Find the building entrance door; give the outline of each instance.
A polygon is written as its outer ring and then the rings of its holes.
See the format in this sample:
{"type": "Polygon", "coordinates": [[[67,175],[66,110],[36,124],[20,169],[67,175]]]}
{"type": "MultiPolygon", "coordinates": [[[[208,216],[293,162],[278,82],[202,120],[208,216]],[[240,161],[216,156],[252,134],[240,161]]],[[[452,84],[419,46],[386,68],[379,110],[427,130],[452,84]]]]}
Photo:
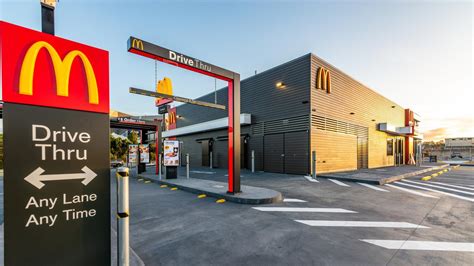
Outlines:
{"type": "Polygon", "coordinates": [[[280,173],[284,173],[284,134],[273,134],[269,135],[264,135],[264,171],[267,172],[280,173]]]}
{"type": "Polygon", "coordinates": [[[403,163],[403,150],[404,144],[402,139],[396,139],[395,144],[395,155],[394,153],[395,159],[395,165],[402,165],[403,163]]]}
{"type": "Polygon", "coordinates": [[[201,144],[202,154],[202,166],[206,166],[206,167],[210,166],[209,148],[209,140],[202,140],[201,144]]]}
{"type": "Polygon", "coordinates": [[[284,172],[288,174],[308,174],[309,170],[308,135],[306,131],[302,131],[298,132],[293,132],[285,133],[284,138],[284,162],[285,160],[284,172]]]}
{"type": "Polygon", "coordinates": [[[264,171],[276,173],[299,174],[305,174],[309,173],[308,131],[300,131],[298,132],[291,132],[287,133],[264,135],[264,171]]]}

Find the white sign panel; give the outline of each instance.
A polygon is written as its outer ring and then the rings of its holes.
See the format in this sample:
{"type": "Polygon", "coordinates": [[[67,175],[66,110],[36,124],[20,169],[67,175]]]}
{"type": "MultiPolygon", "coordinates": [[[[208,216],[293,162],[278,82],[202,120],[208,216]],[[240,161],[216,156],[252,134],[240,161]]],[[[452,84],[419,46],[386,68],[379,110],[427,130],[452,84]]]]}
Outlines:
{"type": "Polygon", "coordinates": [[[129,157],[129,161],[127,162],[134,164],[132,163],[137,163],[138,146],[139,145],[131,144],[133,145],[129,145],[129,151],[128,155],[129,157]]]}
{"type": "Polygon", "coordinates": [[[179,166],[179,141],[171,140],[165,140],[164,143],[164,165],[167,166],[179,166]]]}
{"type": "Polygon", "coordinates": [[[148,163],[150,162],[149,155],[149,144],[141,144],[139,145],[140,163],[148,163]]]}

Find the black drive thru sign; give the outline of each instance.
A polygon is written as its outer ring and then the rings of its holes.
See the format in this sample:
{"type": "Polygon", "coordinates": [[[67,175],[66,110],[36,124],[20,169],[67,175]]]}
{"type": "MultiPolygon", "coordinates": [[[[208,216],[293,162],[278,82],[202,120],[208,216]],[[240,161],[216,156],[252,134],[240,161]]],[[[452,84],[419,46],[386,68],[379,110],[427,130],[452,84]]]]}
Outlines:
{"type": "Polygon", "coordinates": [[[109,116],[108,55],[105,51],[9,24],[0,24],[2,60],[2,83],[4,106],[4,155],[5,265],[110,265],[110,181],[109,158],[109,116]]]}

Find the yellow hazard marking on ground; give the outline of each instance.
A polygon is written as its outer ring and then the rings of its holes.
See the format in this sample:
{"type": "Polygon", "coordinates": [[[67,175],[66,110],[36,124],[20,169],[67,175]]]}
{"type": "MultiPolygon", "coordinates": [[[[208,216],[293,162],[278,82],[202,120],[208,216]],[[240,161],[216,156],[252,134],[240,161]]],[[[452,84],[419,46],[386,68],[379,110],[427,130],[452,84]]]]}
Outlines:
{"type": "Polygon", "coordinates": [[[151,181],[149,180],[144,181],[145,184],[151,183],[151,181]]]}
{"type": "Polygon", "coordinates": [[[176,187],[171,188],[172,191],[175,191],[179,189],[176,187]]]}
{"type": "Polygon", "coordinates": [[[166,188],[168,186],[166,185],[160,185],[161,188],[166,188]]]}
{"type": "Polygon", "coordinates": [[[440,174],[436,173],[434,174],[432,174],[431,177],[436,177],[440,174]]]}
{"type": "Polygon", "coordinates": [[[430,176],[426,176],[424,177],[420,180],[427,181],[429,180],[433,177],[430,176]]]}
{"type": "Polygon", "coordinates": [[[141,178],[139,178],[138,181],[143,181],[143,179],[141,178]]]}
{"type": "Polygon", "coordinates": [[[224,203],[227,201],[224,199],[219,199],[215,202],[218,203],[224,203]]]}
{"type": "Polygon", "coordinates": [[[201,194],[196,197],[200,198],[205,198],[206,196],[206,194],[201,194]]]}
{"type": "Polygon", "coordinates": [[[443,171],[439,171],[438,174],[441,174],[439,175],[443,174],[443,171]]]}
{"type": "Polygon", "coordinates": [[[447,172],[448,170],[449,169],[444,169],[443,172],[447,172]]]}

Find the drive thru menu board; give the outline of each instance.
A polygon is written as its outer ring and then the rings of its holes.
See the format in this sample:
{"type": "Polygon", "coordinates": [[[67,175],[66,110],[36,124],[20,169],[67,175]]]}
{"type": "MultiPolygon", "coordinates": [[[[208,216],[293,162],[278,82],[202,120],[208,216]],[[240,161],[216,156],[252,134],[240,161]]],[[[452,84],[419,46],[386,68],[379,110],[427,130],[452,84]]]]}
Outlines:
{"type": "Polygon", "coordinates": [[[140,163],[150,163],[149,152],[149,144],[141,144],[139,145],[140,163]]]}
{"type": "Polygon", "coordinates": [[[109,81],[108,52],[99,49],[0,21],[0,59],[3,105],[4,135],[4,236],[4,265],[110,265],[110,176],[109,153],[109,81]]]}
{"type": "Polygon", "coordinates": [[[164,165],[167,166],[179,166],[179,141],[171,140],[165,140],[164,143],[164,165]]]}

